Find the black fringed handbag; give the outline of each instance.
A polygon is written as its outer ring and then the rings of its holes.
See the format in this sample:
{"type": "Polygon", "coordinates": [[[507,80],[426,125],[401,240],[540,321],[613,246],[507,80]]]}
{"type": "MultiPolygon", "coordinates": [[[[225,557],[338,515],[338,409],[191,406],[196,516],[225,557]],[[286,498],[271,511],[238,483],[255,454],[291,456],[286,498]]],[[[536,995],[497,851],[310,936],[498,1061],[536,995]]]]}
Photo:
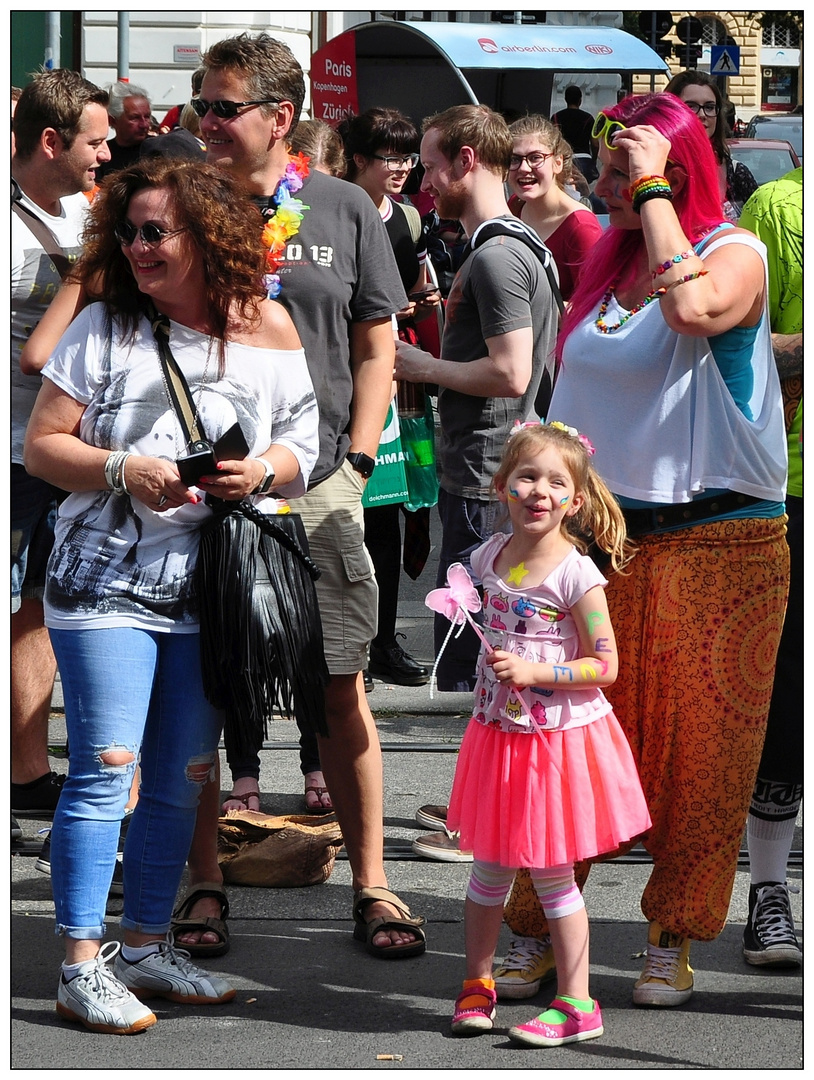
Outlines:
{"type": "MultiPolygon", "coordinates": [[[[314,583],[321,573],[307,553],[307,538],[299,514],[263,515],[248,498],[238,502],[206,498],[214,513],[202,528],[196,575],[195,592],[199,611],[202,678],[206,699],[225,712],[224,741],[229,762],[238,762],[257,753],[268,733],[268,721],[273,712],[297,717],[302,724],[321,735],[327,735],[324,694],[329,678],[324,654],[322,630],[314,583]]],[[[188,385],[169,348],[168,323],[160,317],[152,323],[167,388],[187,440],[206,440],[188,385]]]]}

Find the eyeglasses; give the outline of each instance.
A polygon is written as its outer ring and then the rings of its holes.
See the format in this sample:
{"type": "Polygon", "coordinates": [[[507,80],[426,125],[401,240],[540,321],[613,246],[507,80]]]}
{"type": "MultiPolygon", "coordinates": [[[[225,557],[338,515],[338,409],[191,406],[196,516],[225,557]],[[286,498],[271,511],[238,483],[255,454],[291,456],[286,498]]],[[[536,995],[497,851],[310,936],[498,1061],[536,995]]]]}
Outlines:
{"type": "Polygon", "coordinates": [[[553,152],[549,153],[537,152],[533,152],[526,155],[511,155],[509,163],[509,171],[515,171],[519,169],[525,160],[531,170],[536,169],[543,165],[550,157],[554,156],[553,152]]]}
{"type": "Polygon", "coordinates": [[[600,111],[597,115],[592,128],[591,137],[595,139],[604,138],[605,145],[610,150],[618,149],[611,140],[619,131],[626,130],[626,126],[618,120],[610,118],[600,111]]]}
{"type": "Polygon", "coordinates": [[[166,230],[151,222],[147,222],[138,228],[128,221],[124,220],[116,223],[113,230],[114,236],[122,246],[131,246],[138,235],[143,244],[148,247],[156,247],[162,243],[168,238],[181,232],[186,231],[187,227],[174,230],[166,230]]]}
{"type": "Polygon", "coordinates": [[[715,102],[707,102],[701,103],[693,101],[686,101],[685,99],[684,104],[691,109],[696,116],[700,116],[702,111],[706,117],[711,117],[719,114],[720,110],[720,106],[715,102]]]}
{"type": "Polygon", "coordinates": [[[420,156],[416,153],[400,156],[382,156],[375,154],[371,155],[373,159],[383,161],[390,172],[396,172],[402,169],[413,169],[418,163],[420,156]]]}
{"type": "Polygon", "coordinates": [[[203,118],[210,109],[217,118],[228,119],[236,117],[240,108],[255,105],[280,105],[279,101],[275,99],[265,99],[237,102],[223,99],[211,101],[199,97],[190,99],[190,105],[199,118],[203,118]]]}

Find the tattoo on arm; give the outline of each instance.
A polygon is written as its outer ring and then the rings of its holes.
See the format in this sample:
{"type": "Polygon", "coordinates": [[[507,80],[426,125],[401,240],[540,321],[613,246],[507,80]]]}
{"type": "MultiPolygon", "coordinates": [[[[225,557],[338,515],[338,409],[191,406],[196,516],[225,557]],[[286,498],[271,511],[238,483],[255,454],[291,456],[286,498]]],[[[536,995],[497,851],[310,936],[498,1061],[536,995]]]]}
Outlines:
{"type": "Polygon", "coordinates": [[[772,341],[778,373],[782,380],[802,373],[803,363],[802,334],[772,334],[772,341]]]}

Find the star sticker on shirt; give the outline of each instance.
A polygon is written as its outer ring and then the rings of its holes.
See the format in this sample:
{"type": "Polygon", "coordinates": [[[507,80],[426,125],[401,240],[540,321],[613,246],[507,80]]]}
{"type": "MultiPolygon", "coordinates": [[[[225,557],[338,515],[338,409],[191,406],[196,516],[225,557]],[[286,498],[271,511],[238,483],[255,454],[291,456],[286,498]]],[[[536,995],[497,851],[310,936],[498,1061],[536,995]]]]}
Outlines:
{"type": "Polygon", "coordinates": [[[523,580],[529,573],[525,566],[525,562],[522,562],[516,566],[510,568],[506,580],[507,584],[521,585],[523,580]]]}

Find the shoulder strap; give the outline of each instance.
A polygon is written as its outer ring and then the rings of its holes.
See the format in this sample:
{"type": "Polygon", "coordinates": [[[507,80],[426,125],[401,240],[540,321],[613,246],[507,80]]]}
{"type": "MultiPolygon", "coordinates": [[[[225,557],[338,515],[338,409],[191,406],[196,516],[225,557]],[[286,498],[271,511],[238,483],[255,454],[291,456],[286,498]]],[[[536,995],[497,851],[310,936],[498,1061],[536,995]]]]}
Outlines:
{"type": "Polygon", "coordinates": [[[536,232],[518,218],[496,218],[487,220],[477,227],[465,246],[461,262],[463,263],[470,253],[491,238],[502,235],[512,237],[526,244],[538,258],[545,270],[560,316],[564,314],[564,306],[553,264],[553,259],[550,251],[545,245],[536,232]]]}
{"type": "Polygon", "coordinates": [[[32,233],[51,259],[61,279],[65,278],[70,268],[70,262],[64,251],[53,232],[33,211],[22,203],[22,192],[17,183],[12,179],[12,209],[32,233]]]}
{"type": "Polygon", "coordinates": [[[193,398],[187,382],[170,349],[169,340],[170,327],[168,318],[158,312],[152,304],[147,312],[159,352],[160,361],[165,375],[167,387],[180,424],[188,443],[198,441],[206,438],[201,422],[197,417],[193,398]]]}
{"type": "Polygon", "coordinates": [[[409,203],[403,202],[400,205],[403,210],[409,226],[412,239],[414,243],[418,243],[422,234],[422,224],[420,215],[416,207],[409,203]]]}

